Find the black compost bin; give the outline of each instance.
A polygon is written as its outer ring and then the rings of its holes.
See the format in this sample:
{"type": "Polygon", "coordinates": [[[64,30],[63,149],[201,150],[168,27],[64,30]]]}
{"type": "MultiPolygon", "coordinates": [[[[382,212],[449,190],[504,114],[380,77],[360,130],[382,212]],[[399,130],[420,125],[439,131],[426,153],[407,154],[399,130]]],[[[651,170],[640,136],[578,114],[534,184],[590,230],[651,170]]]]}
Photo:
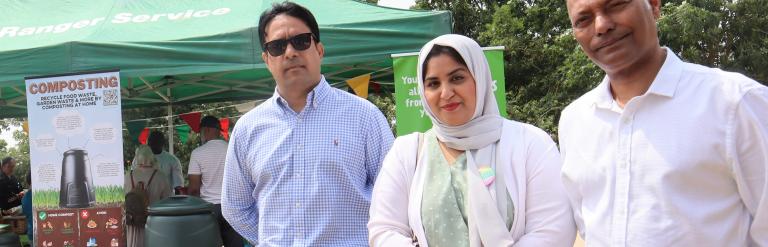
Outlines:
{"type": "Polygon", "coordinates": [[[149,206],[147,223],[145,233],[145,246],[184,247],[204,247],[221,246],[222,244],[220,237],[217,219],[213,212],[213,204],[207,202],[199,198],[182,195],[176,195],[160,201],[156,202],[149,206]]]}
{"type": "Polygon", "coordinates": [[[67,151],[63,154],[60,193],[60,207],[69,208],[82,208],[94,206],[95,201],[95,191],[93,185],[91,169],[87,151],[80,149],[72,149],[67,151]]]}

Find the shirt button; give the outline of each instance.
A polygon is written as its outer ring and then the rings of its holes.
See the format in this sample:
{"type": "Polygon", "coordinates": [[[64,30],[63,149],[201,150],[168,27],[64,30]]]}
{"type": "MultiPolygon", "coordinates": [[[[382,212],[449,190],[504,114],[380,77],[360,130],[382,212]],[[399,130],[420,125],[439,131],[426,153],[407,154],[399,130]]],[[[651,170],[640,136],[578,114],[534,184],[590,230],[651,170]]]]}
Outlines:
{"type": "Polygon", "coordinates": [[[629,116],[625,116],[622,120],[624,124],[629,124],[631,122],[631,118],[629,116]]]}
{"type": "Polygon", "coordinates": [[[296,203],[295,205],[297,209],[298,208],[300,207],[300,203],[296,203]]]}

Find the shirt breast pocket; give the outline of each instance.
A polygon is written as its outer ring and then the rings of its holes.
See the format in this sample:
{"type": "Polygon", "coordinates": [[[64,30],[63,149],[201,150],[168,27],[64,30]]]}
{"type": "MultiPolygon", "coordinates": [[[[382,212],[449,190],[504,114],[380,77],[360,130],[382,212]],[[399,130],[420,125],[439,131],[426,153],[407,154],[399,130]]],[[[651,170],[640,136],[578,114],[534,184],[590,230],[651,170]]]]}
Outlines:
{"type": "Polygon", "coordinates": [[[274,153],[269,153],[261,151],[251,153],[246,157],[248,166],[244,166],[250,168],[253,182],[256,184],[268,184],[277,181],[286,171],[289,166],[291,157],[285,149],[281,146],[276,149],[274,153]]]}
{"type": "MultiPolygon", "coordinates": [[[[324,174],[324,178],[330,178],[333,180],[342,180],[339,178],[347,178],[352,181],[366,181],[365,151],[363,147],[360,143],[356,143],[357,140],[350,138],[328,138],[325,145],[320,145],[322,152],[318,153],[317,164],[316,168],[319,174],[324,174]]],[[[344,182],[342,181],[334,181],[337,182],[344,182]]]]}

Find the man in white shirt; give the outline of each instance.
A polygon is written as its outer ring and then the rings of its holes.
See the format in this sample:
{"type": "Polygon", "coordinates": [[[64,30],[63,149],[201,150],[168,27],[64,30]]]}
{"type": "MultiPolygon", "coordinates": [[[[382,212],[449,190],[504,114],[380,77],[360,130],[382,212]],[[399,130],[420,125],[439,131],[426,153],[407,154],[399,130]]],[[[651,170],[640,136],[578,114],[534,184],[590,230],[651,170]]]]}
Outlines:
{"type": "Polygon", "coordinates": [[[152,150],[158,162],[158,167],[161,172],[163,172],[171,188],[171,195],[175,194],[175,190],[182,186],[184,181],[180,162],[178,158],[162,149],[167,142],[163,133],[159,131],[151,131],[147,140],[147,144],[152,150]]]}
{"type": "Polygon", "coordinates": [[[221,213],[221,200],[222,182],[224,174],[226,156],[228,147],[228,143],[220,138],[220,134],[221,129],[219,120],[215,117],[211,116],[206,116],[201,119],[200,128],[201,141],[202,145],[192,151],[190,158],[188,171],[189,183],[189,195],[198,196],[208,202],[214,204],[214,212],[218,218],[221,237],[226,247],[243,246],[243,239],[230,225],[223,217],[221,213]]]}
{"type": "Polygon", "coordinates": [[[766,179],[768,159],[768,88],[743,75],[683,62],[669,49],[660,47],[656,27],[660,12],[660,0],[567,0],[568,13],[572,23],[574,36],[587,56],[607,74],[601,84],[569,105],[562,113],[559,128],[561,151],[564,160],[562,176],[580,233],[588,246],[768,246],[768,183],[766,179]]]}

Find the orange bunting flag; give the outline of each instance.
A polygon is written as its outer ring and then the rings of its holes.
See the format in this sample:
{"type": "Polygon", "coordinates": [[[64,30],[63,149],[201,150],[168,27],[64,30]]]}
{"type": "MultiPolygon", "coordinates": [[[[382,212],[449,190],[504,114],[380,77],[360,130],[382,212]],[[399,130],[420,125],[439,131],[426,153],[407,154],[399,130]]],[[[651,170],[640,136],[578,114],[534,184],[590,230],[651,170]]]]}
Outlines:
{"type": "Polygon", "coordinates": [[[359,76],[346,80],[347,84],[352,88],[356,95],[363,98],[367,98],[368,97],[368,93],[369,83],[371,78],[371,74],[366,74],[364,75],[359,76]]]}

